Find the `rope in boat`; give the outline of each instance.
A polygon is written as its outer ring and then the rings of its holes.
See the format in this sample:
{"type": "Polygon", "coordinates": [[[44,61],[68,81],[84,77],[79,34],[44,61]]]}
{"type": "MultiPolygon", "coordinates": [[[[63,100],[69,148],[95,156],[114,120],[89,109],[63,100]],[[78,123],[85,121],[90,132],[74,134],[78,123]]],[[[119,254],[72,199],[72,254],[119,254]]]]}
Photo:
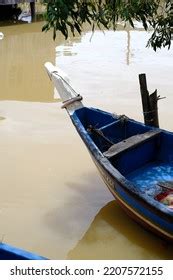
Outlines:
{"type": "Polygon", "coordinates": [[[97,136],[100,136],[102,138],[111,146],[114,144],[111,140],[106,137],[103,132],[99,129],[94,128],[92,125],[89,125],[87,129],[88,132],[93,133],[97,136]]]}
{"type": "MultiPolygon", "coordinates": [[[[145,115],[153,113],[157,111],[157,107],[156,109],[148,111],[143,111],[144,116],[145,115]]],[[[160,94],[157,98],[156,102],[157,104],[157,100],[158,101],[162,99],[165,99],[167,97],[160,97],[160,94]]]]}
{"type": "Polygon", "coordinates": [[[155,113],[153,112],[157,111],[156,108],[155,110],[147,111],[143,111],[143,114],[146,115],[151,113],[155,113]]]}
{"type": "Polygon", "coordinates": [[[71,98],[65,101],[63,101],[63,105],[61,107],[63,110],[65,108],[69,105],[77,101],[81,101],[83,98],[79,93],[78,96],[71,98]]]}

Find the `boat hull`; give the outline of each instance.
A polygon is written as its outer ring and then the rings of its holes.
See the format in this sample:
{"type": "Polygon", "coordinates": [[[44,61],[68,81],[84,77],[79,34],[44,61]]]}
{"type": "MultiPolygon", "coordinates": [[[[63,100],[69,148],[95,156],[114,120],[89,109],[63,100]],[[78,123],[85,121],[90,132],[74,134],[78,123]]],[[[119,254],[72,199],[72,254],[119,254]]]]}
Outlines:
{"type": "Polygon", "coordinates": [[[169,213],[162,211],[162,207],[158,208],[156,206],[157,203],[150,203],[145,199],[141,196],[136,193],[131,186],[129,187],[128,183],[121,175],[110,163],[100,152],[97,147],[93,142],[84,126],[81,123],[79,118],[74,113],[71,117],[72,121],[76,128],[80,136],[86,145],[93,160],[104,182],[121,207],[125,210],[127,214],[131,217],[138,223],[143,226],[147,229],[155,233],[162,238],[167,240],[173,243],[173,219],[172,212],[171,215],[169,210],[169,213]]]}
{"type": "Polygon", "coordinates": [[[40,256],[35,254],[13,246],[9,245],[5,243],[1,243],[0,246],[0,260],[47,260],[47,258],[40,256]]]}
{"type": "Polygon", "coordinates": [[[91,155],[105,183],[117,201],[127,213],[142,225],[168,240],[173,242],[173,133],[168,132],[148,126],[130,119],[124,115],[120,116],[92,108],[88,108],[83,105],[80,97],[60,74],[58,69],[49,63],[45,64],[49,76],[52,80],[63,102],[63,106],[67,111],[80,136],[83,140],[91,155]],[[158,199],[158,195],[162,194],[163,188],[163,183],[172,182],[172,201],[167,206],[158,199]]]}
{"type": "MultiPolygon", "coordinates": [[[[98,162],[97,163],[91,154],[91,156],[97,168],[102,179],[122,209],[134,220],[148,230],[156,234],[162,238],[170,242],[173,242],[173,235],[171,230],[168,231],[166,228],[166,225],[164,225],[164,218],[161,223],[156,223],[153,218],[152,220],[151,218],[151,211],[152,210],[148,209],[148,205],[142,206],[137,199],[135,202],[134,198],[125,191],[122,188],[115,180],[110,177],[108,173],[106,173],[104,169],[100,166],[98,162]],[[140,208],[140,212],[135,206],[135,204],[138,204],[139,202],[138,208],[140,208]],[[145,215],[145,211],[149,211],[149,215],[145,215]],[[162,226],[161,228],[161,224],[162,222],[162,226]]],[[[172,228],[172,224],[170,221],[170,228],[172,228]]],[[[157,218],[157,213],[156,216],[157,218]]]]}

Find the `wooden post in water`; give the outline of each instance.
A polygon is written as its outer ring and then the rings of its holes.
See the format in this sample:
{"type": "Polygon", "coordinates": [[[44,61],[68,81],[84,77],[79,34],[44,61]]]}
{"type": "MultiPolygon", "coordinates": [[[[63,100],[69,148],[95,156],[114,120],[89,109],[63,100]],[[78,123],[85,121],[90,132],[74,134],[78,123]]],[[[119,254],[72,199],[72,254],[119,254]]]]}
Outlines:
{"type": "Polygon", "coordinates": [[[35,21],[36,14],[35,11],[35,1],[36,0],[30,2],[31,18],[33,22],[34,21],[35,21]]]}
{"type": "Polygon", "coordinates": [[[150,126],[159,127],[158,111],[157,104],[159,98],[157,95],[157,90],[156,90],[151,94],[149,96],[149,93],[147,87],[146,75],[144,74],[139,74],[139,79],[141,95],[143,108],[144,122],[145,124],[150,126]]]}

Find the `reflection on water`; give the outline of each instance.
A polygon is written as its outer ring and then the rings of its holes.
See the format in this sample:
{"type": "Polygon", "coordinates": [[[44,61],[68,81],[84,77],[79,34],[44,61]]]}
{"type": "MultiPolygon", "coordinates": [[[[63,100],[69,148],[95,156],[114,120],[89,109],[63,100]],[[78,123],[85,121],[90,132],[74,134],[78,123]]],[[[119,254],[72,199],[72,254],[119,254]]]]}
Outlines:
{"type": "Polygon", "coordinates": [[[0,158],[1,179],[0,214],[0,236],[4,236],[4,241],[54,259],[69,258],[132,258],[136,259],[153,258],[171,258],[171,247],[166,245],[153,235],[147,232],[128,218],[124,212],[113,202],[109,203],[113,198],[99,177],[88,153],[65,112],[60,109],[60,103],[55,103],[53,87],[46,75],[43,65],[46,61],[55,61],[55,54],[57,65],[67,72],[75,89],[83,95],[85,104],[90,106],[97,107],[120,114],[125,113],[131,117],[142,121],[141,105],[138,82],[138,73],[147,72],[149,88],[153,91],[157,86],[159,94],[168,97],[159,104],[161,126],[173,130],[172,117],[172,76],[173,66],[171,60],[172,51],[161,50],[156,53],[145,48],[148,34],[141,31],[123,31],[122,29],[115,33],[111,31],[104,33],[97,31],[91,39],[91,33],[86,31],[82,36],[72,37],[67,41],[59,34],[55,43],[52,39],[52,33],[41,33],[42,22],[17,26],[0,27],[4,37],[0,42],[0,82],[1,86],[0,97],[0,158]]]}
{"type": "Polygon", "coordinates": [[[52,86],[50,84],[45,78],[45,72],[43,66],[44,62],[49,58],[53,63],[54,59],[54,51],[56,44],[52,39],[52,37],[50,33],[45,34],[41,33],[41,28],[43,23],[36,23],[31,25],[21,25],[5,27],[0,28],[4,35],[4,39],[0,41],[0,54],[1,58],[0,69],[1,89],[0,94],[0,100],[9,100],[32,101],[50,102],[54,101],[53,95],[50,94],[52,86]]]}
{"type": "Polygon", "coordinates": [[[166,99],[159,102],[160,126],[166,129],[173,129],[171,118],[173,95],[171,94],[172,64],[172,56],[173,50],[161,49],[156,53],[151,49],[146,48],[147,41],[150,35],[140,30],[136,31],[129,30],[125,31],[121,30],[117,32],[108,31],[104,33],[99,31],[95,33],[91,40],[91,33],[89,32],[83,35],[81,39],[81,43],[68,44],[68,55],[71,51],[72,56],[64,56],[63,51],[66,47],[66,43],[57,48],[57,54],[56,61],[57,65],[65,70],[69,75],[76,90],[86,97],[85,102],[90,105],[116,112],[119,114],[125,113],[131,117],[139,120],[143,120],[141,112],[141,101],[140,97],[138,75],[141,73],[147,73],[148,87],[151,93],[157,88],[158,92],[161,96],[166,96],[166,99]],[[78,55],[73,56],[74,53],[78,55]]]}
{"type": "Polygon", "coordinates": [[[128,66],[130,63],[130,58],[131,54],[130,47],[130,32],[128,29],[127,34],[127,60],[126,61],[128,62],[126,62],[128,66]]]}
{"type": "Polygon", "coordinates": [[[88,230],[82,238],[72,250],[68,253],[68,259],[172,259],[173,255],[172,251],[173,249],[173,245],[170,245],[160,239],[151,233],[146,231],[127,216],[121,208],[117,205],[116,201],[111,201],[105,206],[101,209],[94,219],[90,226],[88,230]]]}

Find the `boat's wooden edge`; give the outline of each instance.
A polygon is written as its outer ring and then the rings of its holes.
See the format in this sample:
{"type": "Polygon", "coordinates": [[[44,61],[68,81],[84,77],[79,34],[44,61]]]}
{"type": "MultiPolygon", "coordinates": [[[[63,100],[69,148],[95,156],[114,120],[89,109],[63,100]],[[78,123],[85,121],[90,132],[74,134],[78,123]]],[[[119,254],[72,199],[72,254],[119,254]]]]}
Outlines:
{"type": "Polygon", "coordinates": [[[122,152],[130,149],[138,145],[143,143],[152,138],[160,134],[161,133],[160,130],[152,130],[145,132],[145,133],[132,136],[118,143],[111,146],[107,151],[103,153],[105,157],[110,158],[117,155],[122,152]]]}

